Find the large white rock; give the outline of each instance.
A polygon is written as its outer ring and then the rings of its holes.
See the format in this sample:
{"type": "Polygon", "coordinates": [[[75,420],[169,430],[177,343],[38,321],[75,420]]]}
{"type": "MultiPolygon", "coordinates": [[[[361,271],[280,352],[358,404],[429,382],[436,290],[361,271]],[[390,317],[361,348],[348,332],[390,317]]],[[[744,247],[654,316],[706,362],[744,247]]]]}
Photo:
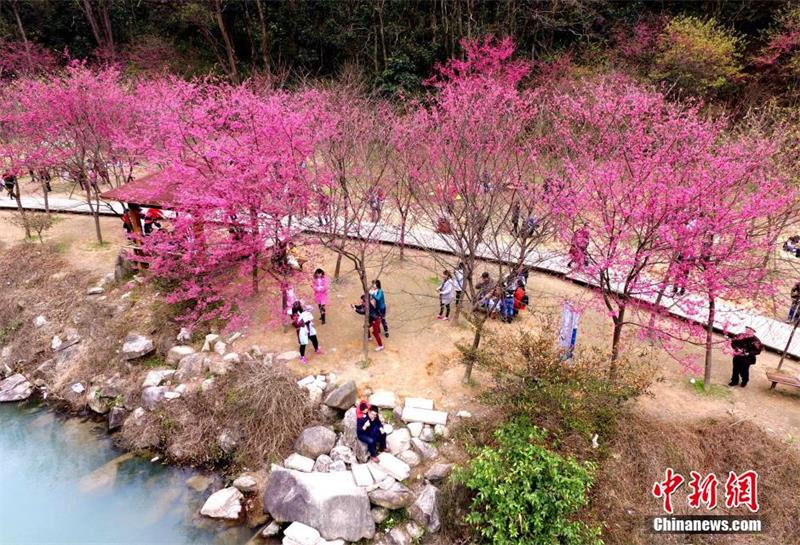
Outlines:
{"type": "Polygon", "coordinates": [[[171,369],[161,369],[159,370],[152,370],[148,372],[142,384],[142,388],[144,388],[156,386],[160,386],[165,379],[170,377],[174,375],[176,371],[171,369]]]}
{"type": "Polygon", "coordinates": [[[322,454],[326,454],[331,452],[335,445],[337,437],[335,432],[328,428],[323,426],[314,426],[303,430],[296,440],[294,446],[295,451],[309,458],[315,459],[322,454]]]}
{"type": "Polygon", "coordinates": [[[10,376],[0,382],[0,402],[8,402],[24,400],[31,396],[33,389],[33,385],[21,374],[17,373],[10,376]]]}
{"type": "Polygon", "coordinates": [[[218,340],[214,345],[214,346],[213,350],[218,354],[221,356],[225,356],[227,349],[227,345],[224,341],[218,340]]]}
{"type": "Polygon", "coordinates": [[[364,539],[371,539],[375,533],[375,524],[370,511],[370,503],[366,491],[355,483],[351,472],[305,473],[274,467],[269,476],[263,496],[264,509],[278,522],[300,522],[318,530],[323,538],[328,540],[341,539],[354,542],[364,539]]]}
{"type": "Polygon", "coordinates": [[[423,429],[424,425],[422,422],[412,422],[407,424],[407,428],[409,429],[411,436],[415,438],[419,437],[423,429]]]}
{"type": "Polygon", "coordinates": [[[440,527],[440,520],[438,510],[438,489],[434,486],[429,484],[424,487],[422,491],[408,511],[412,519],[430,532],[437,532],[440,527]]]}
{"type": "Polygon", "coordinates": [[[419,455],[413,450],[409,449],[400,453],[398,456],[399,459],[408,464],[412,468],[417,466],[421,463],[421,459],[419,455]]]}
{"type": "Polygon", "coordinates": [[[408,429],[404,428],[396,429],[386,437],[387,448],[393,455],[397,455],[411,448],[411,435],[408,429]]]}
{"type": "Polygon", "coordinates": [[[407,397],[405,400],[404,406],[407,407],[417,408],[429,410],[433,410],[434,406],[433,400],[422,398],[407,397]]]}
{"type": "Polygon", "coordinates": [[[320,540],[322,539],[319,532],[314,528],[298,522],[294,522],[288,526],[284,532],[284,536],[282,541],[282,545],[317,545],[320,540]]]}
{"type": "Polygon", "coordinates": [[[209,497],[204,504],[201,510],[201,514],[213,518],[219,518],[233,520],[238,519],[242,509],[241,502],[244,496],[236,487],[228,487],[216,492],[209,497]]]}
{"type": "Polygon", "coordinates": [[[250,475],[241,475],[232,482],[233,486],[243,493],[249,493],[257,491],[257,480],[250,475]]]}
{"type": "Polygon", "coordinates": [[[152,386],[143,389],[141,393],[142,403],[146,408],[151,409],[155,407],[161,400],[165,399],[165,395],[168,390],[166,386],[152,386]]]}
{"type": "Polygon", "coordinates": [[[401,419],[405,422],[420,422],[426,424],[435,425],[437,424],[446,425],[448,416],[447,412],[426,409],[414,407],[405,406],[402,413],[401,419]]]}
{"type": "Polygon", "coordinates": [[[407,479],[410,473],[410,466],[404,462],[388,452],[379,453],[379,465],[382,470],[399,481],[407,479]]]}
{"type": "MultiPolygon", "coordinates": [[[[346,410],[355,405],[357,392],[356,384],[354,381],[350,380],[332,390],[326,397],[324,403],[330,407],[342,410],[346,410]]],[[[323,381],[315,381],[318,382],[325,382],[323,381]]]]}
{"type": "Polygon", "coordinates": [[[47,324],[47,320],[44,315],[40,315],[35,318],[33,323],[36,328],[40,328],[47,324]]]}
{"type": "Polygon", "coordinates": [[[171,365],[175,365],[179,363],[184,357],[194,353],[196,351],[191,346],[183,345],[179,345],[177,346],[173,346],[168,352],[166,358],[167,363],[171,365]]]}
{"type": "Polygon", "coordinates": [[[223,361],[233,364],[238,364],[242,361],[238,353],[234,352],[226,353],[223,357],[223,361]]]}
{"type": "Polygon", "coordinates": [[[205,338],[204,344],[201,350],[204,352],[208,352],[211,351],[216,341],[220,338],[218,334],[207,334],[205,338]]]}
{"type": "Polygon", "coordinates": [[[412,444],[417,453],[421,456],[423,460],[430,460],[438,456],[438,450],[432,445],[418,438],[412,439],[412,444]]]}
{"type": "Polygon", "coordinates": [[[385,489],[379,488],[369,492],[369,497],[372,504],[387,508],[393,510],[409,507],[414,501],[414,495],[410,489],[398,482],[393,482],[391,486],[385,489]]]}
{"type": "Polygon", "coordinates": [[[396,396],[394,392],[383,390],[376,390],[369,398],[369,403],[378,407],[392,409],[396,406],[396,396]]]}
{"type": "Polygon", "coordinates": [[[130,360],[142,357],[154,351],[155,347],[152,340],[142,335],[134,334],[130,334],[125,339],[121,351],[121,355],[124,360],[130,360]]]}
{"type": "Polygon", "coordinates": [[[315,464],[315,460],[294,452],[284,462],[284,466],[289,469],[292,469],[307,473],[312,471],[315,464]]]}
{"type": "Polygon", "coordinates": [[[372,476],[367,465],[365,464],[360,464],[356,463],[351,466],[353,477],[357,485],[362,486],[367,486],[372,485],[374,481],[372,476]]]}

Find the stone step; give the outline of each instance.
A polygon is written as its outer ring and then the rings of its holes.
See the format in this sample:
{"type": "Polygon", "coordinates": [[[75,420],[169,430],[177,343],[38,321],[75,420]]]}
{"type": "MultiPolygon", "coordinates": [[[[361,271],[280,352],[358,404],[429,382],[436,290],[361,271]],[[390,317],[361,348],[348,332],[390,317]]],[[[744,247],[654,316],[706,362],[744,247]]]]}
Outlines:
{"type": "Polygon", "coordinates": [[[404,407],[410,407],[431,410],[433,410],[434,406],[434,402],[430,399],[410,397],[406,397],[404,407]]]}
{"type": "Polygon", "coordinates": [[[399,481],[402,481],[408,478],[410,474],[410,466],[390,453],[384,452],[378,456],[380,469],[382,470],[399,481]]]}
{"type": "Polygon", "coordinates": [[[367,464],[360,464],[356,463],[352,464],[351,468],[353,475],[355,481],[358,486],[368,486],[373,484],[374,480],[371,472],[367,464]]]}
{"type": "Polygon", "coordinates": [[[438,424],[445,425],[447,422],[448,413],[446,412],[414,407],[410,407],[406,405],[403,410],[401,418],[405,422],[421,422],[425,424],[435,425],[438,424]]]}

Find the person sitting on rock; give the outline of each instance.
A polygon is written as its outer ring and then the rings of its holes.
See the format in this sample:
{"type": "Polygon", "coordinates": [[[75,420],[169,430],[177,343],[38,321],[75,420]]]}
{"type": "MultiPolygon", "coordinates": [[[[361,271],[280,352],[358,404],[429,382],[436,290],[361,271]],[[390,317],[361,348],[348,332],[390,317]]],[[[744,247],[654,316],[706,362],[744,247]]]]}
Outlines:
{"type": "Polygon", "coordinates": [[[370,405],[365,416],[363,416],[357,419],[357,436],[360,441],[366,444],[373,462],[379,462],[378,453],[386,450],[386,434],[383,429],[383,425],[380,419],[377,407],[370,405]]]}

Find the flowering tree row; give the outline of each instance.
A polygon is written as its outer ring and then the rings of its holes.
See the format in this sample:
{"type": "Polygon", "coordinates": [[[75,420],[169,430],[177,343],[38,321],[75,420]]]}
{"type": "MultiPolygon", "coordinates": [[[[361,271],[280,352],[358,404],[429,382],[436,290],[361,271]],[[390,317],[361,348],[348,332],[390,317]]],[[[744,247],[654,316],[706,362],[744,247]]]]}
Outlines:
{"type": "MultiPolygon", "coordinates": [[[[169,300],[187,309],[183,317],[190,323],[241,318],[243,306],[267,282],[279,288],[284,304],[296,269],[287,265],[287,249],[314,239],[356,268],[365,296],[368,290],[367,263],[383,251],[377,242],[391,236],[399,242],[445,250],[464,266],[463,294],[454,315],[465,314],[475,333],[468,357],[468,371],[480,343],[486,314],[476,313],[488,287],[476,279],[480,259],[491,258],[513,273],[556,248],[570,255],[573,269],[597,287],[597,302],[612,320],[611,371],[613,376],[626,326],[635,325],[662,339],[684,339],[697,333],[688,326],[657,315],[663,304],[680,306],[687,315],[705,314],[706,376],[709,380],[715,303],[767,294],[773,285],[767,264],[781,230],[794,218],[795,194],[776,160],[777,143],[744,131],[733,131],[727,118],[708,116],[698,104],[671,103],[659,92],[620,75],[566,79],[555,72],[531,85],[531,64],[515,58],[510,39],[464,42],[465,56],[437,67],[425,98],[389,103],[344,85],[283,90],[250,82],[237,85],[207,81],[182,81],[170,78],[126,79],[113,68],[94,70],[74,62],[64,72],[17,79],[3,89],[0,131],[5,168],[19,177],[47,171],[62,173],[74,181],[96,213],[103,188],[118,186],[145,172],[158,171],[159,196],[167,186],[176,216],[169,228],[140,241],[151,274],[168,282],[169,300]]],[[[452,259],[435,252],[434,257],[452,266],[452,259]]]]}

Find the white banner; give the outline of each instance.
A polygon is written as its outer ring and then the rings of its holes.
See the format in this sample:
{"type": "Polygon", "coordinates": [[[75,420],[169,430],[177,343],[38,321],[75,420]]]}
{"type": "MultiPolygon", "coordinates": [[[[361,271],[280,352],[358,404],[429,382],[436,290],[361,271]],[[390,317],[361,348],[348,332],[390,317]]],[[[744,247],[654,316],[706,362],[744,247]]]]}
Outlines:
{"type": "Polygon", "coordinates": [[[571,359],[575,345],[577,336],[577,332],[580,318],[580,313],[568,300],[563,303],[561,325],[559,335],[559,346],[564,352],[564,359],[571,359]]]}

